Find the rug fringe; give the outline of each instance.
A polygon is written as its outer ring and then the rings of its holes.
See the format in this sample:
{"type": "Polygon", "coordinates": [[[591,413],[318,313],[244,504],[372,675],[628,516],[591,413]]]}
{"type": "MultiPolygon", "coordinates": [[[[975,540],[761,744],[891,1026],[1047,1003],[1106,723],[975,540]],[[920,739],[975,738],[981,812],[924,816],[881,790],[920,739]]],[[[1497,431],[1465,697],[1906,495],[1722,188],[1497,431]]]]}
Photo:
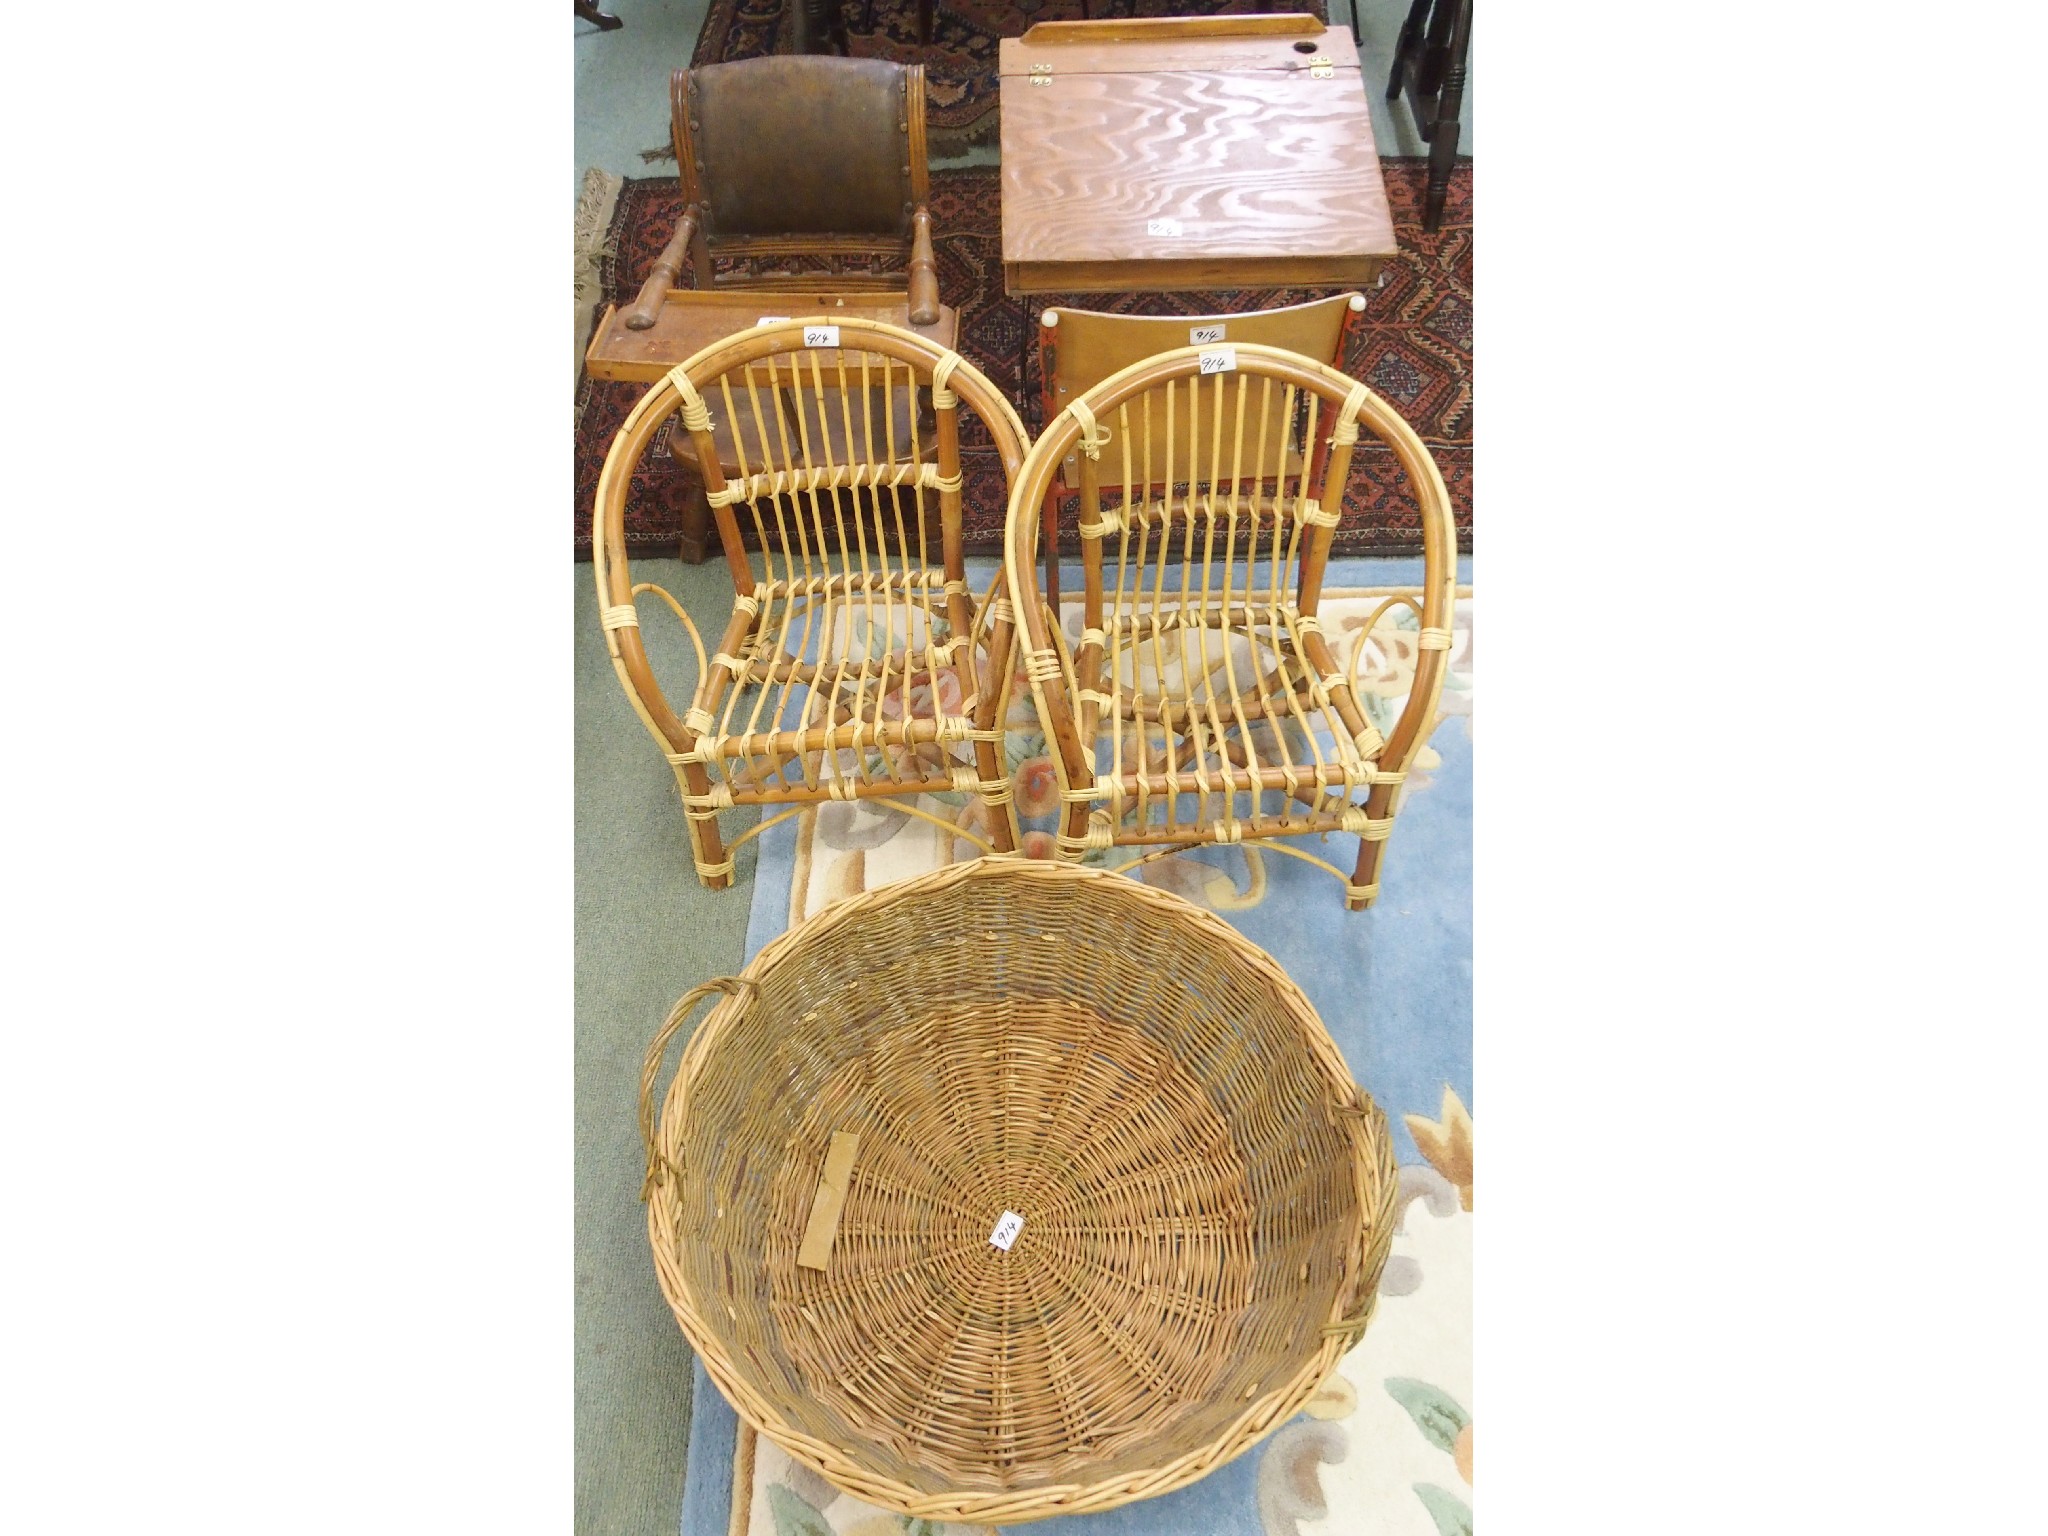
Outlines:
{"type": "MultiPolygon", "coordinates": [[[[591,166],[585,170],[576,206],[574,226],[574,281],[575,367],[573,383],[580,395],[583,360],[602,293],[599,261],[616,253],[609,229],[625,178],[591,166]]],[[[576,413],[580,424],[581,404],[576,413]]]]}

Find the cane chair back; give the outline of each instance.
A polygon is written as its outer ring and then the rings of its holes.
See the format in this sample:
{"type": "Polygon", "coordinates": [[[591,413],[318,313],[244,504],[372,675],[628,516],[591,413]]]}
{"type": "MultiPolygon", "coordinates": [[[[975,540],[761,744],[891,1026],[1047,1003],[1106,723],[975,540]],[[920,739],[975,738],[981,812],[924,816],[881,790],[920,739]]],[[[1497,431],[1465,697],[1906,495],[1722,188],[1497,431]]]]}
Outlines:
{"type": "MultiPolygon", "coordinates": [[[[1340,368],[1346,344],[1366,306],[1362,293],[1346,292],[1308,303],[1249,313],[1202,316],[1134,316],[1055,307],[1042,312],[1039,334],[1043,419],[1049,420],[1069,402],[1125,368],[1177,346],[1259,344],[1297,353],[1340,368]]],[[[1071,451],[1061,463],[1042,513],[1048,597],[1056,601],[1061,502],[1074,494],[1079,485],[1076,457],[1071,451]]],[[[1177,452],[1169,458],[1163,412],[1152,423],[1148,449],[1138,461],[1157,477],[1153,484],[1183,482],[1189,477],[1189,449],[1183,432],[1177,452]]],[[[1300,473],[1300,445],[1289,439],[1286,449],[1289,473],[1300,473]]],[[[1289,433],[1293,423],[1275,419],[1262,424],[1268,432],[1289,433]]],[[[1260,423],[1247,428],[1256,436],[1260,423]]]]}
{"type": "Polygon", "coordinates": [[[657,260],[625,322],[630,329],[652,328],[666,292],[679,281],[686,257],[694,287],[819,290],[907,292],[911,324],[926,327],[940,320],[935,265],[931,242],[923,67],[879,60],[810,55],[776,55],[674,72],[671,81],[672,134],[685,205],[669,244],[657,260]],[[715,270],[723,258],[737,259],[726,273],[715,270]]]}
{"type": "Polygon", "coordinates": [[[960,412],[971,410],[993,442],[1008,481],[1023,461],[1025,431],[1000,391],[958,355],[894,325],[798,320],[741,332],[696,354],[649,391],[620,428],[599,478],[594,557],[607,642],[628,697],[676,770],[700,878],[714,889],[730,883],[733,848],[779,816],[727,843],[716,818],[729,807],[882,799],[995,853],[1016,847],[1016,823],[999,748],[1012,642],[1008,603],[975,602],[964,575],[960,412]],[[624,511],[628,481],[651,442],[676,417],[695,444],[736,592],[731,615],[709,657],[695,624],[666,591],[632,580],[625,553],[624,511]],[[699,667],[690,705],[677,716],[648,663],[633,598],[651,590],[665,599],[690,636],[699,667]],[[986,809],[987,838],[918,804],[924,794],[957,803],[978,795],[986,809]],[[722,428],[734,470],[713,445],[722,428]],[[760,547],[750,556],[743,527],[760,547]]]}
{"type": "Polygon", "coordinates": [[[1026,648],[1025,665],[1060,775],[1065,809],[1057,853],[1069,861],[1120,845],[1170,852],[1193,845],[1344,831],[1362,839],[1352,873],[1282,842],[1271,846],[1338,874],[1352,909],[1371,903],[1400,785],[1433,723],[1450,637],[1457,559],[1449,499],[1439,472],[1411,428],[1372,390],[1315,359],[1262,345],[1182,346],[1125,369],[1067,402],[1034,444],[1011,496],[1005,568],[1026,648]],[[1361,427],[1386,445],[1406,476],[1421,513],[1426,578],[1418,596],[1389,598],[1341,667],[1323,630],[1319,610],[1330,545],[1361,427]],[[1083,593],[1078,639],[1068,640],[1036,579],[1040,508],[1068,455],[1077,455],[1083,593]],[[1373,623],[1401,603],[1414,610],[1419,658],[1405,704],[1382,730],[1361,698],[1354,671],[1373,623]]]}

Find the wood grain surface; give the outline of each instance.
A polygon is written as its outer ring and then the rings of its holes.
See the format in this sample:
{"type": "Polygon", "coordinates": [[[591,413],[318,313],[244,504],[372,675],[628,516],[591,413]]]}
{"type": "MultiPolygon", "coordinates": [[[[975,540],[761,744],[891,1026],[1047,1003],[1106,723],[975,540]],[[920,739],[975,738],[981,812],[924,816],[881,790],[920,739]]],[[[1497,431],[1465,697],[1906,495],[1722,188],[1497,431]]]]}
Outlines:
{"type": "Polygon", "coordinates": [[[1324,29],[1304,56],[1283,36],[1034,44],[1031,35],[1003,42],[1002,241],[1006,283],[1011,294],[1064,291],[1182,291],[1212,287],[1368,283],[1397,248],[1355,50],[1345,33],[1324,29]],[[1050,62],[1050,83],[1031,84],[1030,66],[1050,62]],[[1309,57],[1328,58],[1332,76],[1313,77],[1309,57]]]}

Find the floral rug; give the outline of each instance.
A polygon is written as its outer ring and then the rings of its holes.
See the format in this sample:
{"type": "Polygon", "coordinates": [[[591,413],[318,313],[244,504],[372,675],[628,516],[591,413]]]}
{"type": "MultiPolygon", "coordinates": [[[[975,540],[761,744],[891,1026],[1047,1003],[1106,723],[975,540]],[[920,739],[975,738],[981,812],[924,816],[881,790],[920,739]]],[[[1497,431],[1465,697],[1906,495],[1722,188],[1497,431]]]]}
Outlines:
{"type": "MultiPolygon", "coordinates": [[[[1038,20],[1081,20],[1079,0],[935,0],[931,44],[919,43],[916,0],[873,0],[873,29],[867,27],[868,8],[863,2],[843,5],[851,55],[925,65],[929,148],[934,158],[954,157],[973,145],[994,142],[998,133],[998,44],[1001,38],[1019,36],[1038,20]]],[[[713,0],[691,61],[694,67],[791,51],[795,40],[792,0],[713,0]]],[[[1183,0],[1170,7],[1136,7],[1141,14],[1203,15],[1255,9],[1239,0],[1183,0]]],[[[1090,8],[1095,18],[1132,13],[1134,6],[1100,0],[1090,8]]],[[[1301,0],[1287,7],[1327,19],[1326,0],[1301,0]]]]}
{"type": "MultiPolygon", "coordinates": [[[[1389,1117],[1400,1171],[1399,1221],[1374,1323],[1299,1417],[1196,1485],[1104,1513],[1004,1528],[1056,1536],[1337,1536],[1469,1536],[1473,1523],[1471,986],[1472,601],[1458,602],[1437,726],[1405,785],[1374,908],[1346,914],[1336,880],[1301,861],[1242,845],[1158,859],[1133,873],[1220,913],[1283,964],[1310,996],[1354,1073],[1389,1117]]],[[[739,1422],[697,1366],[682,1536],[930,1536],[990,1528],[905,1519],[846,1496],[739,1422]]],[[[857,803],[829,803],[764,832],[754,879],[746,955],[831,901],[938,867],[975,850],[919,817],[857,803]]],[[[1383,710],[1397,711],[1414,671],[1413,615],[1402,609],[1364,631],[1381,595],[1421,581],[1419,560],[1349,560],[1333,563],[1321,613],[1341,666],[1362,646],[1357,674],[1383,710]]],[[[1038,853],[1048,850],[1057,794],[1044,741],[1028,703],[1011,712],[1008,750],[1019,807],[1038,853]]],[[[924,810],[970,825],[979,803],[928,797],[924,810]]],[[[1348,870],[1355,840],[1333,833],[1319,854],[1348,870]]]]}

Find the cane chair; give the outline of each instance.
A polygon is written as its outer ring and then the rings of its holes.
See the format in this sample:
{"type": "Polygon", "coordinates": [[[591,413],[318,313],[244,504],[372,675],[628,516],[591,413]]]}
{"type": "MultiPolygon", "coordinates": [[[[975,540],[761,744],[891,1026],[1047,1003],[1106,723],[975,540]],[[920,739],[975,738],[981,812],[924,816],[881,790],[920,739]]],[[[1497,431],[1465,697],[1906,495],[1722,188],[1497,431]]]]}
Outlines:
{"type": "Polygon", "coordinates": [[[993,441],[1008,482],[1023,461],[1025,431],[1003,394],[958,355],[895,325],[798,320],[746,330],[703,349],[650,389],[621,426],[599,477],[594,565],[607,644],[626,694],[672,765],[682,795],[698,876],[711,889],[731,884],[734,848],[802,807],[830,801],[882,800],[993,853],[1015,850],[1018,830],[1000,750],[1013,644],[1008,602],[974,601],[964,574],[960,411],[971,409],[993,441]],[[734,588],[733,610],[708,661],[698,626],[667,591],[631,578],[623,521],[629,478],[659,432],[677,415],[698,449],[734,588]],[[697,685],[679,718],[652,673],[634,599],[650,591],[665,600],[687,632],[697,660],[697,685]],[[987,809],[987,839],[925,808],[918,797],[977,795],[987,809]],[[721,809],[749,805],[789,807],[728,841],[717,822],[721,809]],[[712,436],[727,435],[738,473],[727,479],[712,436]],[[759,544],[758,570],[743,541],[743,521],[759,544]]]}
{"type": "Polygon", "coordinates": [[[1049,740],[1064,803],[1056,856],[1071,862],[1114,847],[1146,849],[1132,863],[1201,845],[1346,832],[1362,839],[1352,872],[1283,841],[1265,845],[1338,875],[1350,910],[1372,904],[1399,788],[1433,721],[1451,635],[1457,556],[1449,499],[1439,472],[1412,429],[1368,387],[1313,359],[1273,347],[1240,344],[1181,347],[1125,369],[1068,402],[1039,435],[1011,492],[1005,567],[1032,691],[1049,740]],[[1347,668],[1338,666],[1318,615],[1330,545],[1361,424],[1393,452],[1420,507],[1426,572],[1420,598],[1389,597],[1366,624],[1347,668]],[[1039,511],[1064,459],[1077,450],[1084,591],[1078,640],[1071,641],[1041,596],[1036,568],[1039,511]],[[1361,706],[1355,671],[1373,625],[1402,603],[1417,613],[1419,657],[1406,703],[1383,734],[1361,706]]]}
{"type": "Polygon", "coordinates": [[[679,282],[686,255],[695,288],[878,290],[907,291],[911,324],[933,325],[940,311],[931,239],[923,67],[879,60],[807,55],[777,55],[674,72],[671,78],[672,135],[686,204],[670,240],[657,259],[625,321],[632,330],[653,328],[664,295],[679,282]],[[902,263],[902,270],[846,269],[848,256],[902,263]],[[798,258],[799,270],[762,270],[762,264],[798,258]],[[720,257],[738,258],[737,270],[718,275],[714,264],[720,257]],[[808,258],[823,258],[827,274],[801,268],[808,258]]]}
{"type": "MultiPolygon", "coordinates": [[[[1049,420],[1070,401],[1118,371],[1175,346],[1188,344],[1253,343],[1290,350],[1341,368],[1344,351],[1367,303],[1362,293],[1348,292],[1303,304],[1250,313],[1201,316],[1133,316],[1054,307],[1042,312],[1039,331],[1042,420],[1049,420]]],[[[1073,453],[1061,462],[1042,509],[1046,600],[1056,608],[1059,600],[1060,506],[1075,494],[1080,483],[1073,453]]],[[[1164,479],[1186,480],[1185,464],[1166,467],[1164,479]]],[[[1299,473],[1299,448],[1290,444],[1290,473],[1299,473]]],[[[1154,462],[1166,466],[1162,443],[1154,462]]]]}

